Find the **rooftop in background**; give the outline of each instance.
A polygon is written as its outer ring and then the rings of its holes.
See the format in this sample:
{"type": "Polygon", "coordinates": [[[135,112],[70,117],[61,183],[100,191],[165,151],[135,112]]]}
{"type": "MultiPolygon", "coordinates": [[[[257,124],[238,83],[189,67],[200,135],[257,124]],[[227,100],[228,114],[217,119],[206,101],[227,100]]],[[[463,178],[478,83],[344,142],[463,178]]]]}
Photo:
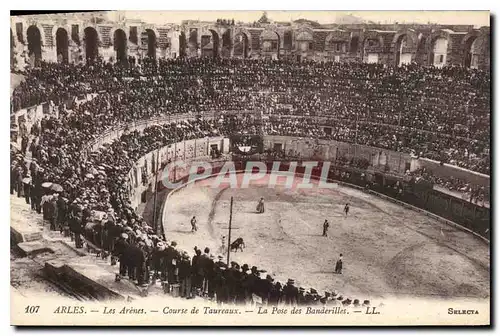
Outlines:
{"type": "Polygon", "coordinates": [[[254,11],[111,11],[107,12],[97,11],[96,12],[45,14],[40,15],[50,18],[89,20],[94,18],[98,21],[120,21],[124,20],[156,24],[180,23],[186,21],[214,22],[219,18],[233,19],[237,22],[243,22],[247,23],[258,22],[265,24],[274,22],[279,23],[289,22],[306,23],[319,26],[368,24],[389,25],[396,24],[409,25],[414,24],[421,25],[425,24],[446,25],[471,25],[477,27],[490,26],[490,11],[357,11],[353,12],[337,11],[270,11],[266,12],[254,11]]]}

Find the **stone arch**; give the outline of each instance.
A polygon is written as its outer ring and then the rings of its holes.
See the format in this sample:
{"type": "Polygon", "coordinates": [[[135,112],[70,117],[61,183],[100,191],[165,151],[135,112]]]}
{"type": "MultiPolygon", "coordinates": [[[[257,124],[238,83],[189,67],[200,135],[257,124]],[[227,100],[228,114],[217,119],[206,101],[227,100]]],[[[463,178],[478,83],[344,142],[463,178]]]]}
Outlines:
{"type": "Polygon", "coordinates": [[[97,25],[93,25],[89,24],[88,25],[84,25],[83,27],[84,28],[79,31],[80,38],[80,42],[81,40],[82,42],[85,37],[85,30],[87,30],[89,28],[95,30],[97,38],[97,43],[98,47],[102,46],[102,45],[105,41],[100,30],[97,25]]]}
{"type": "Polygon", "coordinates": [[[71,38],[71,26],[66,24],[61,24],[63,25],[54,25],[52,28],[51,35],[54,41],[56,41],[56,36],[57,30],[61,28],[65,30],[68,34],[70,40],[71,38]]]}
{"type": "Polygon", "coordinates": [[[126,63],[127,61],[127,41],[128,39],[127,34],[123,29],[119,28],[113,30],[113,34],[111,35],[113,43],[113,47],[116,52],[116,62],[119,63],[126,63]]]}
{"type": "Polygon", "coordinates": [[[188,28],[190,29],[186,32],[187,42],[187,50],[189,51],[188,56],[191,57],[198,54],[199,48],[200,46],[198,41],[198,37],[200,33],[198,28],[188,28]]]}
{"type": "Polygon", "coordinates": [[[186,35],[184,31],[181,31],[179,37],[179,57],[184,58],[182,57],[186,57],[187,41],[186,35]]]}
{"type": "Polygon", "coordinates": [[[69,59],[69,34],[68,32],[65,28],[61,27],[56,30],[55,38],[56,42],[56,53],[58,62],[60,62],[67,63],[69,59]]]}
{"type": "MultiPolygon", "coordinates": [[[[123,26],[125,25],[119,25],[121,26],[116,26],[111,29],[109,33],[109,36],[111,40],[111,45],[115,46],[114,45],[114,42],[113,37],[114,37],[116,32],[120,30],[124,33],[127,41],[128,41],[129,35],[129,27],[123,26]]],[[[119,34],[121,34],[120,32],[119,34]]]]}
{"type": "Polygon", "coordinates": [[[283,49],[286,51],[291,51],[293,48],[294,44],[294,40],[293,35],[294,37],[294,33],[293,29],[287,29],[283,31],[283,49]]]}
{"type": "Polygon", "coordinates": [[[146,25],[141,27],[141,30],[140,34],[149,30],[153,31],[157,39],[159,38],[160,34],[160,33],[156,27],[152,25],[146,25]]]}
{"type": "Polygon", "coordinates": [[[266,29],[261,33],[260,38],[260,45],[261,51],[268,52],[276,53],[276,58],[279,59],[280,45],[281,39],[280,35],[278,31],[273,29],[266,29]]]}
{"type": "Polygon", "coordinates": [[[351,38],[351,33],[346,31],[340,30],[335,31],[331,32],[326,36],[324,50],[339,53],[344,53],[349,52],[350,48],[351,38]]]}
{"type": "Polygon", "coordinates": [[[375,31],[369,31],[365,32],[363,40],[361,45],[362,49],[363,61],[366,63],[378,63],[379,59],[379,55],[383,52],[384,41],[382,35],[375,31]]]}
{"type": "Polygon", "coordinates": [[[233,37],[233,55],[234,57],[243,58],[249,58],[250,39],[246,33],[242,32],[237,32],[233,37]]]}
{"type": "Polygon", "coordinates": [[[87,61],[91,60],[95,60],[99,55],[99,46],[101,41],[98,30],[92,26],[86,26],[83,30],[83,43],[85,51],[85,57],[87,61]]]}
{"type": "Polygon", "coordinates": [[[232,52],[233,48],[233,43],[234,39],[233,38],[231,29],[226,29],[226,30],[222,32],[221,39],[221,56],[225,58],[227,58],[231,57],[232,52]]]}
{"type": "Polygon", "coordinates": [[[27,39],[28,29],[33,26],[37,28],[40,32],[41,40],[41,47],[46,46],[46,40],[44,32],[44,30],[39,23],[33,20],[29,20],[26,24],[23,24],[24,30],[23,35],[24,33],[24,40],[27,44],[27,39]]]}
{"type": "Polygon", "coordinates": [[[301,52],[305,52],[314,50],[313,49],[313,33],[308,30],[310,29],[301,29],[295,33],[295,41],[296,49],[301,52]]]}
{"type": "Polygon", "coordinates": [[[156,56],[157,42],[160,35],[155,30],[148,28],[141,30],[140,39],[141,50],[142,49],[147,51],[146,55],[150,58],[155,59],[156,59],[156,56]]]}
{"type": "Polygon", "coordinates": [[[209,28],[205,32],[201,37],[201,45],[202,57],[209,57],[218,58],[219,56],[221,42],[219,33],[216,29],[209,28]],[[211,35],[207,35],[208,32],[211,35]]]}
{"type": "Polygon", "coordinates": [[[463,64],[465,67],[476,68],[478,67],[479,58],[483,52],[484,37],[478,30],[473,30],[465,35],[461,42],[461,46],[463,57],[463,64]]]}
{"type": "Polygon", "coordinates": [[[418,53],[425,52],[425,41],[426,39],[424,35],[425,34],[419,33],[417,37],[417,41],[416,52],[418,53]]]}
{"type": "Polygon", "coordinates": [[[251,34],[246,28],[242,27],[238,27],[234,29],[233,34],[233,45],[234,43],[237,35],[241,34],[245,36],[248,42],[248,47],[249,51],[251,50],[251,46],[252,36],[251,34]]]}
{"type": "Polygon", "coordinates": [[[397,32],[392,40],[391,47],[393,51],[395,58],[395,65],[398,66],[411,63],[414,59],[416,54],[419,41],[418,37],[413,29],[406,29],[397,32]]]}
{"type": "Polygon", "coordinates": [[[439,67],[446,65],[447,61],[447,55],[449,50],[452,50],[450,34],[447,30],[440,29],[431,33],[428,37],[427,41],[428,59],[428,64],[433,65],[439,67]]]}
{"type": "Polygon", "coordinates": [[[27,39],[26,39],[28,46],[28,57],[34,57],[34,60],[36,63],[42,60],[42,47],[43,43],[42,32],[37,25],[33,24],[27,28],[26,33],[27,39]]]}

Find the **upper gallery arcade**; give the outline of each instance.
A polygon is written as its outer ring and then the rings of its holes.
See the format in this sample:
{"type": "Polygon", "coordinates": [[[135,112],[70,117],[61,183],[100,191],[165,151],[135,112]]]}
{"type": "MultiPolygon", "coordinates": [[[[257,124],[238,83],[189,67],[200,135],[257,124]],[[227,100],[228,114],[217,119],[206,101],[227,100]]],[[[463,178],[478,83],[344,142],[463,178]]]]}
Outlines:
{"type": "Polygon", "coordinates": [[[476,28],[470,25],[448,25],[356,24],[323,26],[311,21],[301,20],[290,22],[272,22],[265,14],[255,23],[241,23],[223,19],[216,22],[184,21],[179,25],[166,23],[162,25],[147,24],[139,21],[125,20],[110,21],[95,16],[75,15],[71,18],[60,18],[56,16],[29,16],[11,17],[11,63],[22,69],[25,64],[42,60],[50,62],[67,62],[78,63],[101,57],[106,61],[119,62],[134,62],[147,56],[154,58],[199,57],[291,59],[298,60],[330,60],[338,62],[358,61],[396,65],[414,62],[425,65],[443,66],[453,64],[489,70],[490,66],[490,27],[476,28]]]}

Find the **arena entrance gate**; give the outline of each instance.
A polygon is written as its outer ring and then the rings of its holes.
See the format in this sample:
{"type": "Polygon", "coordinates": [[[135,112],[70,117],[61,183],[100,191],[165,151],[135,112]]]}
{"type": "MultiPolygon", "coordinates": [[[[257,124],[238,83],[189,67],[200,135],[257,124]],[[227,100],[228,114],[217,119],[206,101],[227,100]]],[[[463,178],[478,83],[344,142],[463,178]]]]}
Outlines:
{"type": "Polygon", "coordinates": [[[40,30],[35,26],[33,25],[28,28],[27,32],[28,50],[28,55],[30,58],[34,60],[34,64],[31,64],[35,66],[42,60],[42,54],[41,45],[42,43],[40,30]]]}
{"type": "Polygon", "coordinates": [[[69,46],[68,33],[64,28],[58,28],[56,32],[56,45],[57,59],[59,63],[67,63],[68,61],[69,55],[68,44],[69,46]]]}
{"type": "Polygon", "coordinates": [[[90,27],[86,27],[84,31],[84,36],[85,54],[87,61],[96,59],[98,55],[98,36],[97,32],[94,28],[90,27]]]}

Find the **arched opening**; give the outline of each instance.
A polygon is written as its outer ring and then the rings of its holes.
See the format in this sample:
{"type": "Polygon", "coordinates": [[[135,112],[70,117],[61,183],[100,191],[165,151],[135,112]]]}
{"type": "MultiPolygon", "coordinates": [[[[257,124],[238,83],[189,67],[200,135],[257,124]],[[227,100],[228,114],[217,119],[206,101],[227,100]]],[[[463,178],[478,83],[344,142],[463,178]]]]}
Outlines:
{"type": "Polygon", "coordinates": [[[202,35],[201,42],[202,53],[202,57],[209,57],[218,58],[219,56],[219,37],[216,31],[212,30],[210,30],[210,35],[202,35]]]}
{"type": "Polygon", "coordinates": [[[14,67],[15,65],[15,56],[14,51],[15,45],[15,41],[12,30],[11,28],[10,33],[10,61],[11,67],[14,67]]]}
{"type": "Polygon", "coordinates": [[[32,59],[34,59],[35,63],[36,64],[40,62],[42,58],[42,52],[41,47],[42,43],[40,30],[35,26],[33,25],[28,28],[27,32],[28,50],[28,56],[32,59]]]}
{"type": "Polygon", "coordinates": [[[146,46],[147,46],[147,57],[151,58],[152,59],[156,59],[156,48],[157,38],[155,32],[151,29],[147,29],[141,33],[141,45],[146,46]]]}
{"type": "Polygon", "coordinates": [[[88,27],[84,29],[84,34],[85,56],[88,62],[96,59],[98,56],[98,35],[96,30],[92,27],[88,27]]]}
{"type": "Polygon", "coordinates": [[[359,38],[358,36],[353,36],[351,39],[350,45],[349,49],[350,53],[356,53],[358,52],[359,38]]]}
{"type": "Polygon", "coordinates": [[[288,30],[284,32],[283,39],[283,49],[287,51],[291,51],[292,50],[293,42],[293,34],[291,30],[288,30]]]}
{"type": "Polygon", "coordinates": [[[467,40],[465,44],[464,57],[464,66],[466,67],[475,69],[478,68],[479,58],[480,54],[481,54],[479,38],[476,37],[472,37],[467,40]]]}
{"type": "Polygon", "coordinates": [[[248,58],[249,43],[247,35],[243,33],[239,33],[235,35],[234,40],[234,48],[233,55],[234,57],[243,58],[248,58]]]}
{"type": "Polygon", "coordinates": [[[297,34],[296,38],[296,42],[297,50],[300,52],[305,52],[312,51],[313,49],[313,35],[307,32],[301,32],[297,34]]]}
{"type": "Polygon", "coordinates": [[[127,49],[126,51],[127,43],[127,38],[125,32],[121,29],[116,29],[113,35],[113,42],[114,48],[116,52],[116,59],[117,63],[126,63],[127,61],[127,49]]]}
{"type": "Polygon", "coordinates": [[[280,38],[277,32],[269,30],[265,30],[261,35],[261,51],[265,53],[269,58],[269,56],[273,59],[279,59],[280,43],[280,38]]]}
{"type": "Polygon", "coordinates": [[[395,48],[396,49],[395,62],[397,66],[401,66],[405,64],[410,64],[412,61],[412,54],[409,50],[409,46],[411,42],[410,37],[406,34],[401,34],[396,41],[395,48]]]}
{"type": "Polygon", "coordinates": [[[222,38],[222,57],[227,58],[231,57],[231,50],[233,47],[232,39],[231,38],[231,34],[230,30],[227,30],[223,33],[222,38]]]}
{"type": "Polygon", "coordinates": [[[56,32],[56,45],[57,59],[60,64],[62,62],[67,64],[69,56],[68,48],[69,44],[68,39],[68,32],[63,28],[58,28],[56,32]]]}
{"type": "Polygon", "coordinates": [[[190,31],[189,35],[188,44],[189,55],[190,57],[195,56],[197,56],[199,47],[198,42],[198,30],[195,28],[191,28],[190,31]]]}
{"type": "Polygon", "coordinates": [[[179,38],[179,56],[182,58],[186,57],[186,53],[187,43],[186,34],[183,32],[181,32],[179,38]]]}
{"type": "Polygon", "coordinates": [[[430,59],[430,63],[436,67],[443,67],[446,63],[446,59],[448,47],[448,39],[447,39],[443,37],[438,37],[433,41],[432,46],[432,50],[430,59]]]}
{"type": "Polygon", "coordinates": [[[349,51],[349,40],[346,40],[344,36],[338,34],[332,35],[327,36],[325,42],[325,49],[331,56],[335,62],[340,62],[342,57],[349,51]]]}
{"type": "Polygon", "coordinates": [[[367,38],[364,40],[363,47],[363,62],[368,63],[378,63],[379,59],[379,51],[381,47],[381,44],[379,39],[375,38],[367,38]]]}

